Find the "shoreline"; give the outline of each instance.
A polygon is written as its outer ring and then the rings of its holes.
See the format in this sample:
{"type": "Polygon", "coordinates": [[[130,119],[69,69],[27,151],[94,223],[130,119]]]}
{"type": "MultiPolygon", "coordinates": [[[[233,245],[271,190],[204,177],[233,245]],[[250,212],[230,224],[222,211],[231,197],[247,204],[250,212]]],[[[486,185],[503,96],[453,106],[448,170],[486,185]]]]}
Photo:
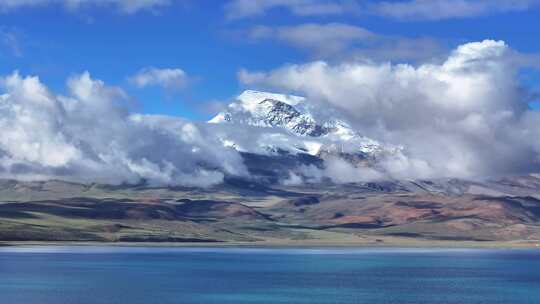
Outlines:
{"type": "Polygon", "coordinates": [[[359,249],[366,248],[384,248],[389,249],[396,248],[431,249],[443,248],[452,249],[536,249],[540,250],[540,241],[479,242],[469,241],[437,241],[399,240],[401,241],[375,242],[365,242],[360,243],[350,242],[100,242],[56,241],[52,242],[32,241],[0,241],[0,247],[63,247],[68,246],[79,247],[121,247],[176,248],[265,248],[269,249],[290,248],[355,248],[359,249]]]}

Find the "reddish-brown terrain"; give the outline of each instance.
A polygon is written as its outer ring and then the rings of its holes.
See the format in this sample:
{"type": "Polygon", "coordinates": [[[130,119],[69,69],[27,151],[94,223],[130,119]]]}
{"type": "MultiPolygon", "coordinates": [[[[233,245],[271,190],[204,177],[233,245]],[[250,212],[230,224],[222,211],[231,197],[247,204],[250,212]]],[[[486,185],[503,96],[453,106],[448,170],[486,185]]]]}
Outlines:
{"type": "Polygon", "coordinates": [[[340,185],[310,185],[295,187],[229,184],[210,189],[172,188],[152,188],[140,186],[113,187],[109,186],[73,184],[53,181],[28,183],[5,181],[0,182],[0,241],[88,241],[111,242],[164,242],[189,243],[193,242],[303,244],[318,243],[347,244],[384,243],[417,241],[428,242],[444,241],[486,243],[502,242],[536,244],[540,238],[540,180],[536,175],[501,179],[497,181],[471,182],[458,180],[372,183],[340,185]]]}

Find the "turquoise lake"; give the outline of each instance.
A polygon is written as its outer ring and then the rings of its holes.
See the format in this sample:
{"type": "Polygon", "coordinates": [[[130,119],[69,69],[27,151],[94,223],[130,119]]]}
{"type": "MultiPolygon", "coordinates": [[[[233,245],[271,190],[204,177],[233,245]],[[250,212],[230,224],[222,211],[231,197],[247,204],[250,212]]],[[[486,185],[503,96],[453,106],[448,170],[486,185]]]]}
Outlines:
{"type": "Polygon", "coordinates": [[[540,250],[398,249],[253,249],[106,247],[0,247],[0,304],[89,304],[112,303],[122,304],[177,303],[386,303],[401,304],[442,303],[446,304],[485,303],[540,304],[540,250]]]}

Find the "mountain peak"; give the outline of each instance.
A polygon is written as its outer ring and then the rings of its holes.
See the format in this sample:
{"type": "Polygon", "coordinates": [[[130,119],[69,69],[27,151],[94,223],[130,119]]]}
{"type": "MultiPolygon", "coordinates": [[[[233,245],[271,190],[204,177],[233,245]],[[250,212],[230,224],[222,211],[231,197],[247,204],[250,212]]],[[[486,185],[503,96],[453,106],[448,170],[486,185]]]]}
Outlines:
{"type": "Polygon", "coordinates": [[[213,123],[225,123],[230,122],[262,127],[279,127],[298,135],[315,136],[319,136],[324,135],[325,131],[323,126],[317,123],[310,112],[306,110],[303,104],[306,98],[298,96],[247,90],[238,96],[235,101],[229,105],[226,111],[220,113],[208,122],[213,123]]]}
{"type": "MultiPolygon", "coordinates": [[[[320,118],[329,116],[316,112],[317,108],[307,103],[305,97],[247,90],[241,94],[223,111],[210,120],[209,123],[218,124],[233,124],[264,128],[264,132],[270,133],[277,129],[290,133],[286,146],[292,143],[302,147],[309,146],[306,150],[313,151],[309,154],[317,154],[323,150],[332,153],[342,152],[374,155],[388,148],[373,140],[362,135],[345,121],[338,117],[320,118]],[[315,150],[309,147],[317,146],[315,150]],[[313,145],[314,141],[318,144],[313,145]]],[[[266,140],[274,141],[276,136],[268,136],[266,140]]],[[[270,147],[276,143],[266,142],[270,147]]]]}
{"type": "Polygon", "coordinates": [[[305,101],[304,97],[292,95],[272,93],[252,90],[246,90],[240,94],[236,99],[243,104],[248,105],[256,104],[261,102],[265,100],[273,100],[285,103],[292,106],[295,106],[305,101]]]}

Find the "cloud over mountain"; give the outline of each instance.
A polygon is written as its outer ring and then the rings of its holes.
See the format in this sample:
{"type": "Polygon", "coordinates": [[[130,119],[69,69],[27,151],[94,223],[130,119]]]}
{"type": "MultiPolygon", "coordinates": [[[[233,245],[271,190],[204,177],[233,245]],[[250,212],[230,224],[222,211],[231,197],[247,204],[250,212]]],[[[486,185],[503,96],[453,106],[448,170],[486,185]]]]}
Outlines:
{"type": "MultiPolygon", "coordinates": [[[[271,71],[240,71],[239,78],[244,85],[269,88],[282,92],[301,94],[306,98],[248,91],[216,118],[220,123],[193,122],[174,117],[131,113],[127,106],[130,96],[123,90],[92,78],[87,72],[67,80],[68,94],[55,94],[36,77],[22,76],[17,72],[0,78],[0,127],[3,131],[0,141],[0,177],[23,179],[56,179],[117,184],[146,182],[157,185],[208,186],[221,183],[226,176],[250,177],[243,153],[279,156],[285,151],[288,155],[309,154],[309,159],[320,158],[315,164],[300,162],[300,166],[290,168],[289,177],[280,182],[287,184],[322,181],[325,177],[340,183],[388,179],[417,179],[447,177],[470,178],[529,173],[539,170],[540,140],[540,112],[530,110],[527,103],[534,97],[521,83],[518,76],[519,65],[512,50],[502,41],[485,40],[459,46],[443,62],[415,65],[352,61],[337,63],[318,61],[295,65],[287,65],[271,71]]],[[[166,85],[169,78],[160,76],[163,69],[154,73],[141,73],[141,85],[166,85]]],[[[167,70],[164,75],[182,76],[175,70],[167,70]]]]}
{"type": "Polygon", "coordinates": [[[96,182],[113,184],[147,182],[151,184],[205,186],[222,182],[224,174],[239,175],[246,174],[240,155],[232,149],[220,148],[221,144],[202,127],[194,123],[176,118],[133,114],[124,106],[129,97],[122,89],[105,85],[102,81],[93,79],[86,72],[68,80],[69,96],[55,95],[36,77],[24,77],[16,72],[0,79],[0,88],[6,93],[0,96],[0,127],[3,131],[0,140],[0,176],[6,178],[31,179],[60,179],[85,182],[96,182]]]}
{"type": "Polygon", "coordinates": [[[270,88],[304,95],[310,100],[325,103],[340,110],[365,134],[380,141],[403,145],[403,153],[380,163],[380,167],[396,178],[471,177],[530,172],[538,169],[540,150],[539,130],[540,113],[528,109],[529,94],[518,81],[517,70],[510,48],[502,41],[487,40],[459,46],[443,63],[414,66],[405,64],[395,65],[388,63],[350,62],[335,64],[319,61],[296,65],[289,65],[270,71],[240,71],[239,80],[246,85],[270,88]]]}

